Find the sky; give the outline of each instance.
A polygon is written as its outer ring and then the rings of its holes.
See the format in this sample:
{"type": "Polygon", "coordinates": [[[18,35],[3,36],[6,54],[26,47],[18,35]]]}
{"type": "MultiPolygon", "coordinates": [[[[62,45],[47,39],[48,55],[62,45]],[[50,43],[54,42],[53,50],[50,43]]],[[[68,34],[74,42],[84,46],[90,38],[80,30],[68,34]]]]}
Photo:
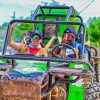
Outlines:
{"type": "MultiPolygon", "coordinates": [[[[22,16],[24,16],[24,18],[30,15],[31,10],[34,10],[37,6],[37,5],[41,4],[41,0],[0,0],[0,25],[1,25],[5,22],[9,22],[11,19],[11,15],[12,17],[14,10],[16,13],[16,18],[18,18],[22,16]]],[[[87,21],[89,17],[95,17],[93,16],[100,17],[100,12],[99,8],[100,10],[100,4],[99,6],[100,0],[55,0],[61,3],[59,4],[63,4],[64,3],[68,5],[69,6],[74,6],[75,9],[79,11],[77,12],[81,12],[80,15],[83,19],[85,23],[87,21]],[[92,2],[90,6],[84,10],[84,9],[91,1],[95,1],[93,2],[92,2]],[[82,12],[80,11],[85,10],[82,12]]],[[[44,2],[47,1],[45,2],[49,2],[52,0],[43,0],[44,2]]]]}

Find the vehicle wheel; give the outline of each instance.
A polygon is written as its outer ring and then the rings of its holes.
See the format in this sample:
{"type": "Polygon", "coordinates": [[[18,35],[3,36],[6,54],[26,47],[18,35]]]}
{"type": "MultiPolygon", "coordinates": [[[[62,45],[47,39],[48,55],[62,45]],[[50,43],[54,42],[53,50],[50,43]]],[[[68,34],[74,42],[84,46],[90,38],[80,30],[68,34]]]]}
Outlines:
{"type": "Polygon", "coordinates": [[[66,85],[62,84],[64,85],[58,85],[53,88],[51,94],[51,100],[66,100],[66,94],[67,96],[66,89],[66,85]]]}
{"type": "Polygon", "coordinates": [[[74,48],[69,45],[65,44],[59,44],[55,46],[52,50],[52,57],[63,58],[76,58],[77,55],[75,50],[73,49],[74,48]],[[69,51],[71,51],[73,55],[72,57],[67,56],[69,55],[69,51]]]}
{"type": "Polygon", "coordinates": [[[95,83],[88,86],[85,94],[85,100],[100,100],[100,83],[96,83],[98,82],[95,83]]]}

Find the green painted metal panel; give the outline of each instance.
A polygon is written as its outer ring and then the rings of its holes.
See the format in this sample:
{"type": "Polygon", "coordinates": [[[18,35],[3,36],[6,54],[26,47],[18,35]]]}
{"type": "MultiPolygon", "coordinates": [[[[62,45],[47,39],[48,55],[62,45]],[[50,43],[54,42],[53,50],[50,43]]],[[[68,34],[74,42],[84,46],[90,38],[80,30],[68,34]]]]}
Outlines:
{"type": "MultiPolygon", "coordinates": [[[[75,83],[73,83],[69,85],[69,89],[68,100],[84,100],[84,91],[83,80],[81,79],[79,80],[75,83]]],[[[81,68],[88,69],[88,65],[86,64],[80,64],[74,63],[70,63],[70,68],[81,68]]],[[[70,79],[72,79],[77,78],[75,76],[71,76],[70,79]]]]}
{"type": "Polygon", "coordinates": [[[0,58],[0,63],[7,63],[8,61],[8,59],[0,58]]]}
{"type": "Polygon", "coordinates": [[[36,61],[20,60],[17,60],[16,63],[17,63],[16,66],[11,70],[16,71],[24,74],[28,74],[36,72],[45,72],[47,69],[47,63],[46,62],[36,61]]]}

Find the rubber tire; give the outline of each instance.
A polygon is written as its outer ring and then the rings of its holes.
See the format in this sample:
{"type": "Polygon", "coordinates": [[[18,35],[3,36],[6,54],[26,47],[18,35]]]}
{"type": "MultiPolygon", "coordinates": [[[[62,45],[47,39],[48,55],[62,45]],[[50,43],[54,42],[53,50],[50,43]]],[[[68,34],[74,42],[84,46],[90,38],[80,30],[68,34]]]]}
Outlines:
{"type": "Polygon", "coordinates": [[[66,87],[66,85],[64,84],[60,84],[54,87],[57,87],[61,92],[57,95],[52,95],[52,91],[51,94],[51,100],[66,100],[66,94],[67,96],[66,90],[67,92],[66,87]]]}
{"type": "Polygon", "coordinates": [[[100,100],[100,83],[96,82],[96,83],[89,85],[86,91],[85,96],[85,100],[100,100]]]}

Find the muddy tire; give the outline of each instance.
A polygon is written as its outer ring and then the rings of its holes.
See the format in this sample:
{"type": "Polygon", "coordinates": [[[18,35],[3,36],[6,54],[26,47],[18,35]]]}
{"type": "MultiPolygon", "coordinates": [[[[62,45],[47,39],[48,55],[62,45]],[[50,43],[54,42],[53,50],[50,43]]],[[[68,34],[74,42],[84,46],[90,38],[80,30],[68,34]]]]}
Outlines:
{"type": "Polygon", "coordinates": [[[66,85],[65,84],[59,85],[58,85],[53,88],[58,88],[58,92],[59,93],[55,94],[51,92],[51,100],[66,100],[66,94],[67,96],[66,89],[66,85]]]}
{"type": "Polygon", "coordinates": [[[96,81],[96,83],[89,85],[86,91],[85,96],[85,100],[100,100],[100,83],[97,83],[96,81]]]}

